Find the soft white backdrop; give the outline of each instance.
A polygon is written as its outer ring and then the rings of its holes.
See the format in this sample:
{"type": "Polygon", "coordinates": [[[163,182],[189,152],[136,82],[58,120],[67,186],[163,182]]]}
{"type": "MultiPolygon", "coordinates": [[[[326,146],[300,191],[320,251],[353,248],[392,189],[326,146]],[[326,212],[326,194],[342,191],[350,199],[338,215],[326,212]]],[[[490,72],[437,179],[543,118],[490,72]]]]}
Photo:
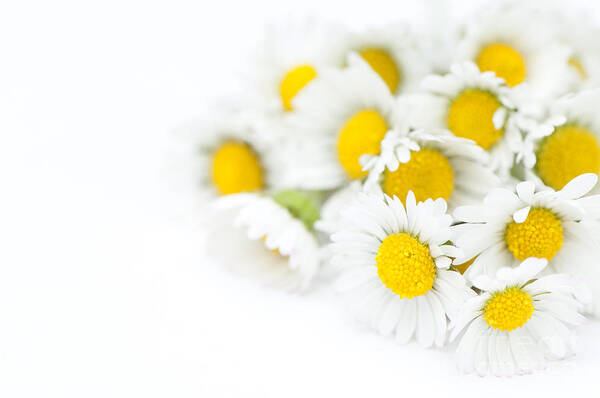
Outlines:
{"type": "MultiPolygon", "coordinates": [[[[203,234],[193,190],[179,182],[169,159],[173,127],[202,113],[212,98],[238,89],[235,73],[246,68],[246,56],[258,39],[266,22],[292,15],[323,15],[358,27],[398,19],[415,20],[426,8],[417,1],[229,1],[3,1],[0,8],[0,397],[192,397],[246,396],[269,397],[322,396],[429,396],[436,393],[454,396],[503,396],[529,392],[536,395],[589,396],[600,370],[600,324],[593,321],[581,329],[578,357],[551,365],[548,370],[531,376],[506,379],[463,376],[455,370],[451,351],[423,350],[415,345],[399,346],[358,326],[325,285],[302,297],[264,289],[216,267],[202,251],[203,234]]],[[[456,2],[448,10],[458,15],[474,2],[456,2]]],[[[592,0],[586,4],[598,15],[592,0]]]]}

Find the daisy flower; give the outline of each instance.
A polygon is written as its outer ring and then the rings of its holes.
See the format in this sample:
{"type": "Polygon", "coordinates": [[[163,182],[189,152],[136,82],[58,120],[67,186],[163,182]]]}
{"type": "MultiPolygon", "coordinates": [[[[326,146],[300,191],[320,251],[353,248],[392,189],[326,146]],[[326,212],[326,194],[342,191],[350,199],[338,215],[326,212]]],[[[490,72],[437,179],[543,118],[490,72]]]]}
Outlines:
{"type": "Polygon", "coordinates": [[[303,290],[307,288],[319,270],[322,255],[312,226],[319,217],[318,200],[309,193],[284,189],[270,196],[253,193],[235,194],[220,198],[213,204],[218,213],[211,232],[208,248],[215,258],[221,259],[224,264],[236,267],[238,271],[252,274],[265,283],[287,290],[303,290]],[[236,227],[238,231],[231,231],[230,224],[236,227]]]}
{"type": "Polygon", "coordinates": [[[410,128],[408,124],[411,103],[400,98],[398,122],[393,130],[388,131],[381,143],[381,155],[364,155],[359,158],[364,170],[369,172],[365,182],[356,180],[330,195],[322,209],[322,217],[317,223],[316,228],[326,233],[332,233],[341,219],[340,210],[349,204],[355,197],[357,192],[363,191],[405,198],[409,191],[413,191],[417,201],[442,198],[448,201],[450,208],[480,200],[491,189],[499,185],[499,179],[484,165],[487,161],[487,154],[480,148],[468,140],[448,135],[432,135],[410,128]]]}
{"type": "Polygon", "coordinates": [[[600,80],[600,49],[595,41],[590,37],[597,37],[600,33],[599,29],[595,29],[585,32],[575,31],[586,36],[582,37],[572,37],[571,52],[568,60],[569,70],[568,82],[572,82],[570,85],[571,91],[575,91],[586,88],[597,87],[600,80]]]}
{"type": "Polygon", "coordinates": [[[194,178],[198,183],[203,197],[210,198],[243,192],[253,192],[272,188],[282,182],[282,162],[276,147],[260,131],[260,122],[253,119],[237,108],[219,111],[211,120],[189,124],[180,129],[180,133],[185,136],[185,140],[192,144],[187,146],[191,152],[183,156],[192,163],[186,166],[194,172],[194,178]]]}
{"type": "Polygon", "coordinates": [[[423,82],[423,86],[430,94],[422,98],[423,104],[413,117],[417,126],[447,130],[456,136],[472,140],[490,155],[489,166],[504,178],[508,178],[509,170],[513,165],[515,153],[519,150],[522,139],[522,129],[531,128],[532,119],[519,112],[516,104],[523,99],[491,72],[480,72],[476,65],[470,62],[452,65],[450,74],[442,76],[436,75],[428,76],[423,82]]]}
{"type": "Polygon", "coordinates": [[[332,266],[340,268],[340,278],[336,287],[354,296],[359,303],[355,306],[371,325],[383,335],[394,333],[398,342],[405,343],[414,337],[424,347],[445,345],[447,330],[447,317],[453,319],[459,307],[473,293],[460,273],[450,270],[451,258],[457,255],[457,249],[448,244],[452,219],[446,212],[446,204],[443,199],[433,200],[417,203],[413,193],[409,192],[405,204],[396,197],[359,194],[355,204],[343,210],[344,226],[331,236],[332,266]]]}
{"type": "Polygon", "coordinates": [[[319,76],[323,68],[341,66],[343,59],[340,46],[340,41],[342,37],[342,29],[338,26],[330,23],[326,24],[312,19],[291,20],[284,24],[268,26],[264,41],[256,52],[255,67],[251,69],[253,75],[248,78],[254,82],[253,94],[249,96],[251,101],[250,106],[259,108],[271,116],[281,117],[294,109],[293,101],[296,95],[319,76]]]}
{"type": "Polygon", "coordinates": [[[491,71],[504,80],[508,86],[514,87],[526,82],[529,89],[539,97],[547,97],[556,93],[558,83],[564,76],[567,68],[568,51],[556,42],[557,31],[547,16],[534,7],[529,7],[521,2],[503,2],[500,6],[488,8],[475,14],[465,26],[463,38],[457,50],[457,61],[473,61],[481,71],[491,71]]]}
{"type": "Polygon", "coordinates": [[[397,103],[387,86],[362,58],[353,53],[348,56],[348,67],[341,70],[329,70],[323,73],[320,79],[305,89],[296,99],[296,111],[290,117],[290,145],[304,160],[301,167],[295,167],[290,176],[296,187],[312,190],[335,189],[351,181],[362,179],[367,173],[363,171],[359,161],[361,154],[379,154],[381,141],[385,135],[397,122],[397,103]]]}
{"type": "Polygon", "coordinates": [[[544,367],[547,357],[560,359],[574,352],[574,337],[572,328],[584,322],[585,318],[578,313],[579,302],[573,298],[571,292],[576,289],[570,285],[571,279],[561,274],[540,277],[539,274],[547,264],[546,259],[530,258],[525,260],[516,268],[501,268],[495,278],[480,276],[474,282],[475,287],[480,290],[481,294],[468,300],[462,308],[457,319],[452,325],[453,329],[451,339],[453,340],[466,328],[457,349],[458,368],[469,373],[475,371],[481,375],[491,373],[498,376],[528,373],[544,367]]]}
{"type": "Polygon", "coordinates": [[[600,34],[600,30],[590,21],[590,16],[582,12],[574,17],[574,22],[570,24],[562,24],[563,30],[564,43],[570,51],[568,61],[568,74],[565,80],[568,83],[565,91],[576,91],[580,89],[592,87],[597,87],[600,79],[600,47],[595,39],[600,34]]]}
{"type": "Polygon", "coordinates": [[[572,179],[584,173],[591,173],[598,174],[600,170],[600,116],[595,108],[600,101],[600,89],[591,89],[560,98],[552,103],[549,113],[553,124],[549,129],[533,131],[528,137],[532,144],[528,149],[530,161],[522,163],[525,167],[525,178],[534,180],[540,185],[546,185],[556,190],[560,189],[572,179]]]}
{"type": "Polygon", "coordinates": [[[341,45],[344,53],[357,52],[381,78],[393,94],[403,94],[415,91],[418,87],[421,79],[430,72],[431,67],[420,49],[417,37],[400,23],[394,23],[380,28],[370,29],[360,32],[353,32],[346,35],[345,40],[341,45]]]}
{"type": "Polygon", "coordinates": [[[593,174],[584,174],[572,180],[560,191],[547,190],[535,192],[535,183],[531,181],[522,182],[516,185],[516,193],[508,189],[500,188],[491,191],[485,198],[482,205],[466,206],[458,207],[454,212],[455,219],[463,223],[452,227],[454,234],[452,241],[463,253],[455,259],[454,264],[462,264],[473,259],[472,265],[464,272],[468,280],[474,281],[476,277],[483,274],[493,277],[501,266],[516,266],[522,261],[530,257],[544,258],[549,261],[553,270],[561,272],[569,273],[573,264],[592,263],[594,256],[584,255],[590,253],[590,247],[597,247],[593,232],[597,229],[585,207],[600,204],[600,196],[587,197],[585,201],[580,199],[590,191],[597,181],[597,176],[593,174]]]}
{"type": "Polygon", "coordinates": [[[556,39],[568,52],[567,65],[564,76],[552,84],[563,85],[559,92],[563,94],[574,92],[587,87],[596,87],[599,79],[600,61],[599,47],[596,38],[600,32],[588,11],[575,6],[564,7],[564,3],[552,0],[529,2],[529,7],[535,7],[538,12],[546,15],[547,21],[556,27],[557,35],[556,39]]]}
{"type": "Polygon", "coordinates": [[[389,131],[381,142],[381,151],[379,155],[363,155],[361,161],[364,170],[370,171],[365,184],[365,190],[405,198],[409,191],[413,192],[417,201],[441,198],[448,201],[450,208],[479,201],[491,189],[499,185],[499,179],[486,165],[488,158],[486,153],[471,141],[448,134],[444,135],[431,135],[419,130],[406,129],[402,131],[398,129],[389,131]]]}

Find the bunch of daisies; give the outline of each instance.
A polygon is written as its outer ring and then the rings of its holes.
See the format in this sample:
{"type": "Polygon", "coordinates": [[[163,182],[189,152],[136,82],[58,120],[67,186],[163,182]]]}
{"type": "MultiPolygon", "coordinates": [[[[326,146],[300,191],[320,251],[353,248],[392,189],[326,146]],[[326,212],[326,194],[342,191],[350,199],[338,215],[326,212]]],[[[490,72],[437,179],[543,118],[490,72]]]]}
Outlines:
{"type": "Polygon", "coordinates": [[[247,78],[250,87],[213,114],[213,120],[189,127],[194,172],[210,212],[210,252],[224,264],[260,278],[262,282],[291,290],[306,290],[324,275],[334,275],[336,287],[351,301],[358,317],[384,336],[393,335],[400,344],[414,340],[424,347],[455,344],[459,369],[480,374],[512,375],[543,367],[548,359],[569,357],[574,351],[574,329],[588,318],[600,314],[600,266],[597,262],[600,244],[600,197],[597,184],[600,165],[600,48],[595,39],[600,31],[585,15],[565,15],[563,8],[539,7],[533,2],[506,2],[479,11],[466,21],[430,31],[418,31],[400,23],[359,32],[323,22],[305,21],[272,29],[257,52],[257,72],[247,78]]]}

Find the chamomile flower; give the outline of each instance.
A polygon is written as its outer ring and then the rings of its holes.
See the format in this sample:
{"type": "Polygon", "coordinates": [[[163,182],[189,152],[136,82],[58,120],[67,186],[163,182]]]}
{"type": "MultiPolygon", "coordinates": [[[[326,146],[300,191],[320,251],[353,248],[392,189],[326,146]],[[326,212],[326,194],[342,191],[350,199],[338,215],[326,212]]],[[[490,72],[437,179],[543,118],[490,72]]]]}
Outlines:
{"type": "Polygon", "coordinates": [[[343,227],[331,236],[332,265],[341,269],[337,287],[354,297],[358,303],[355,307],[375,329],[385,336],[394,332],[398,342],[405,343],[414,338],[424,347],[445,345],[447,330],[447,317],[453,319],[458,309],[473,292],[466,284],[461,274],[449,269],[452,257],[457,255],[456,248],[448,244],[452,219],[446,212],[446,204],[443,199],[433,200],[417,203],[413,193],[409,192],[405,204],[396,197],[361,194],[356,198],[355,204],[343,210],[343,227]]]}
{"type": "Polygon", "coordinates": [[[457,50],[457,61],[473,61],[481,71],[491,71],[504,80],[508,86],[513,87],[526,83],[528,87],[537,97],[544,98],[555,94],[568,66],[568,51],[556,42],[557,30],[550,22],[545,14],[541,13],[536,9],[516,2],[505,2],[498,7],[490,7],[475,14],[466,25],[463,38],[457,50]]]}
{"type": "Polygon", "coordinates": [[[482,205],[458,207],[454,212],[455,219],[464,223],[452,227],[454,234],[452,241],[463,252],[455,259],[454,264],[462,264],[473,259],[472,265],[464,272],[468,280],[474,281],[476,277],[482,274],[494,276],[500,267],[517,265],[522,261],[530,257],[545,258],[551,263],[551,269],[571,274],[570,267],[574,264],[592,263],[595,256],[590,255],[590,248],[598,247],[594,237],[595,225],[585,208],[589,206],[599,206],[600,196],[581,198],[588,193],[597,182],[597,176],[593,174],[584,174],[572,180],[560,191],[547,190],[535,192],[535,183],[531,181],[522,182],[516,185],[516,192],[503,188],[492,190],[485,198],[482,205]]]}
{"type": "Polygon", "coordinates": [[[323,73],[321,78],[301,92],[295,101],[296,111],[290,117],[290,145],[304,158],[302,165],[293,169],[289,178],[297,187],[310,190],[335,189],[351,181],[363,179],[368,172],[363,171],[359,161],[361,154],[379,154],[381,141],[385,135],[397,122],[397,102],[382,79],[377,75],[365,61],[353,52],[348,58],[348,67],[341,70],[329,70],[323,73]]]}
{"type": "Polygon", "coordinates": [[[201,196],[207,199],[236,193],[260,191],[278,186],[282,183],[282,162],[277,150],[269,138],[260,133],[260,122],[250,117],[241,110],[237,109],[218,112],[212,120],[195,123],[190,123],[179,130],[185,137],[189,151],[183,156],[190,161],[187,167],[193,171],[194,179],[199,185],[201,196]]]}
{"type": "Polygon", "coordinates": [[[600,48],[595,38],[600,34],[600,30],[591,24],[588,15],[582,13],[576,17],[577,23],[564,25],[565,46],[571,51],[567,62],[569,67],[565,81],[567,83],[565,91],[573,92],[584,88],[597,87],[600,80],[600,48]]]}
{"type": "Polygon", "coordinates": [[[550,108],[551,119],[555,120],[551,128],[530,133],[530,138],[532,144],[529,150],[529,161],[524,163],[526,178],[536,180],[540,186],[545,185],[556,190],[560,189],[571,180],[582,173],[591,173],[598,174],[600,170],[600,117],[596,108],[600,100],[600,89],[592,89],[563,97],[553,102],[550,108]]]}
{"type": "Polygon", "coordinates": [[[572,353],[574,348],[574,340],[573,327],[581,324],[586,319],[577,312],[580,304],[572,295],[574,288],[569,277],[558,274],[540,277],[540,273],[547,264],[547,259],[528,258],[515,268],[501,268],[495,278],[481,276],[475,279],[474,284],[481,294],[468,300],[454,323],[451,337],[452,341],[466,328],[457,349],[458,367],[468,373],[475,371],[481,375],[491,373],[498,376],[528,373],[545,366],[546,358],[563,358],[572,353]]]}
{"type": "Polygon", "coordinates": [[[341,66],[343,59],[340,46],[340,41],[342,37],[342,29],[336,25],[330,23],[326,24],[312,19],[290,20],[286,24],[272,25],[267,30],[264,41],[258,49],[255,59],[255,67],[251,69],[253,74],[250,78],[255,82],[250,98],[252,106],[256,107],[265,112],[272,117],[280,117],[293,110],[293,101],[296,95],[319,76],[323,68],[341,66]]]}
{"type": "Polygon", "coordinates": [[[549,22],[557,28],[557,41],[567,49],[568,53],[566,74],[555,83],[563,86],[559,93],[564,94],[577,91],[584,88],[588,88],[597,86],[600,76],[598,72],[600,68],[600,50],[596,38],[600,32],[595,22],[589,13],[578,7],[565,7],[564,3],[557,1],[546,0],[542,1],[531,2],[531,6],[536,6],[539,12],[546,14],[549,22]]]}
{"type": "Polygon", "coordinates": [[[389,196],[405,198],[409,191],[413,192],[417,201],[442,198],[448,202],[450,208],[479,201],[491,189],[500,185],[500,181],[486,165],[488,157],[485,152],[471,141],[448,134],[442,135],[431,135],[419,130],[402,130],[396,129],[388,132],[382,142],[380,155],[362,155],[363,170],[371,170],[364,185],[367,191],[382,192],[389,196]]]}
{"type": "Polygon", "coordinates": [[[417,37],[400,23],[395,23],[379,28],[369,29],[364,31],[348,33],[341,45],[344,53],[357,52],[381,78],[393,94],[403,94],[415,91],[418,87],[421,79],[430,72],[431,68],[419,45],[417,37]]]}
{"type": "Polygon", "coordinates": [[[435,75],[428,76],[423,82],[423,87],[431,94],[424,97],[422,109],[414,117],[416,126],[444,129],[459,137],[472,140],[489,154],[490,158],[489,164],[491,169],[499,173],[503,178],[507,178],[510,169],[513,165],[515,155],[522,140],[522,129],[531,127],[525,122],[531,120],[518,111],[516,104],[521,98],[499,78],[492,72],[480,72],[476,65],[469,61],[451,66],[451,73],[443,76],[435,75]]]}
{"type": "Polygon", "coordinates": [[[487,155],[470,141],[448,135],[431,135],[409,127],[409,116],[412,104],[400,97],[397,116],[398,121],[392,130],[388,131],[381,143],[381,151],[379,155],[364,155],[359,158],[363,171],[367,171],[368,175],[365,181],[357,180],[331,194],[322,207],[322,218],[315,224],[318,230],[331,234],[341,220],[340,210],[349,205],[360,191],[405,198],[409,191],[413,191],[417,201],[441,198],[449,200],[451,209],[460,204],[466,204],[483,197],[487,191],[499,184],[498,178],[483,164],[487,159],[487,155]],[[420,152],[425,151],[411,157],[412,153],[420,152]]]}
{"type": "Polygon", "coordinates": [[[215,258],[221,259],[224,264],[235,267],[237,271],[251,274],[266,284],[287,290],[303,290],[309,287],[311,282],[319,270],[322,255],[313,228],[314,223],[319,217],[318,201],[309,193],[297,191],[283,190],[269,196],[255,193],[246,193],[231,195],[220,198],[215,202],[214,207],[218,212],[215,219],[208,248],[215,258]],[[230,221],[237,230],[231,231],[230,221]]]}

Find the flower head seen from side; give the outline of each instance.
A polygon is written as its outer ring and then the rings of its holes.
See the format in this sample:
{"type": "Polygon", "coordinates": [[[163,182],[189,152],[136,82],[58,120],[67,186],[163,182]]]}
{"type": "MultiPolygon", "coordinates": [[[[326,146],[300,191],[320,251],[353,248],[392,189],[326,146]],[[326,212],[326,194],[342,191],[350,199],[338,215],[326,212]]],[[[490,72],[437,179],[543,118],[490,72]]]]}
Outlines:
{"type": "Polygon", "coordinates": [[[399,343],[406,343],[414,337],[423,347],[445,345],[447,330],[447,317],[453,318],[458,308],[472,293],[461,274],[450,269],[451,257],[457,255],[457,249],[449,244],[451,217],[446,214],[446,204],[443,199],[433,200],[417,203],[413,193],[409,191],[405,206],[400,199],[381,195],[358,194],[355,203],[342,211],[344,221],[341,228],[331,236],[331,263],[339,268],[340,276],[337,286],[356,300],[356,308],[361,316],[383,335],[394,333],[399,343]]]}
{"type": "Polygon", "coordinates": [[[303,19],[292,19],[284,23],[269,26],[265,34],[264,41],[256,51],[253,73],[250,80],[254,82],[252,94],[248,96],[252,107],[256,108],[274,118],[281,118],[290,113],[294,110],[294,99],[301,91],[318,78],[324,68],[340,66],[342,58],[339,47],[343,34],[343,29],[332,23],[326,23],[310,18],[303,19]]]}
{"type": "Polygon", "coordinates": [[[522,140],[523,129],[532,125],[523,122],[530,120],[518,110],[517,104],[524,95],[519,95],[492,72],[482,72],[471,61],[452,65],[450,74],[428,76],[422,83],[428,93],[424,98],[422,110],[416,112],[415,123],[418,127],[447,130],[455,136],[471,140],[488,153],[490,168],[502,177],[507,178],[522,140]]]}
{"type": "Polygon", "coordinates": [[[393,94],[398,95],[413,92],[417,89],[421,79],[429,72],[430,66],[420,48],[418,41],[421,38],[414,34],[399,23],[394,23],[383,27],[356,32],[352,32],[346,35],[341,45],[346,53],[355,52],[368,63],[372,70],[376,72],[385,83],[393,94]]]}
{"type": "Polygon", "coordinates": [[[566,44],[571,51],[567,62],[569,67],[566,79],[568,85],[569,91],[576,91],[589,88],[597,87],[600,80],[600,57],[598,43],[590,37],[597,37],[600,32],[597,27],[591,27],[585,23],[582,25],[576,24],[577,29],[569,29],[569,34],[565,35],[569,38],[566,44]]]}
{"type": "Polygon", "coordinates": [[[573,289],[570,277],[559,274],[539,276],[547,263],[546,259],[528,258],[515,268],[501,268],[493,279],[485,274],[475,279],[474,285],[481,293],[477,296],[469,299],[461,309],[456,321],[452,325],[452,341],[465,329],[457,349],[458,367],[465,372],[476,372],[482,375],[489,373],[499,376],[528,373],[545,366],[546,358],[563,358],[573,352],[573,327],[581,324],[585,319],[579,312],[580,304],[569,291],[573,289]]]}
{"type": "Polygon", "coordinates": [[[367,173],[363,171],[358,158],[364,154],[377,154],[380,150],[380,144],[387,131],[392,128],[397,121],[396,115],[397,109],[395,99],[384,82],[361,57],[354,53],[349,55],[347,68],[340,70],[329,70],[323,73],[322,77],[298,96],[296,103],[297,109],[290,118],[290,144],[304,159],[304,166],[295,168],[290,178],[298,188],[320,190],[338,188],[351,181],[363,179],[367,173]]]}
{"type": "Polygon", "coordinates": [[[361,161],[364,170],[370,170],[364,186],[366,191],[382,192],[391,197],[406,198],[409,191],[413,192],[417,201],[441,198],[448,202],[450,208],[454,210],[456,206],[475,203],[482,199],[489,190],[500,185],[499,179],[486,165],[488,157],[485,152],[471,141],[448,134],[428,134],[423,131],[408,129],[389,130],[381,144],[381,151],[379,155],[363,155],[361,161]]]}
{"type": "Polygon", "coordinates": [[[225,264],[243,273],[249,273],[267,285],[272,285],[285,290],[306,290],[319,270],[322,256],[314,230],[314,223],[319,217],[319,200],[313,193],[291,190],[282,190],[270,195],[264,194],[246,193],[226,196],[219,199],[213,205],[217,211],[208,249],[225,264]],[[234,226],[234,231],[230,227],[230,223],[234,226]]]}
{"type": "Polygon", "coordinates": [[[597,87],[599,81],[600,57],[598,41],[594,39],[600,33],[592,16],[588,11],[575,7],[565,7],[560,1],[549,1],[538,4],[539,13],[545,13],[548,21],[558,29],[557,40],[568,52],[566,74],[556,83],[564,85],[558,94],[564,94],[578,91],[582,89],[597,87]]]}
{"type": "Polygon", "coordinates": [[[537,98],[548,98],[559,93],[568,65],[568,51],[557,42],[558,30],[547,15],[534,7],[530,7],[522,2],[508,1],[475,13],[465,28],[465,32],[457,51],[457,62],[472,61],[483,72],[492,72],[504,81],[510,88],[522,85],[537,98]]]}
{"type": "Polygon", "coordinates": [[[539,134],[531,133],[531,160],[524,164],[526,178],[535,180],[540,186],[544,185],[559,190],[575,177],[585,173],[600,174],[600,119],[596,107],[600,100],[600,89],[589,89],[573,95],[568,95],[553,102],[549,109],[550,118],[556,121],[551,129],[541,130],[539,134]]]}
{"type": "Polygon", "coordinates": [[[590,248],[598,247],[594,236],[595,224],[586,208],[600,203],[600,196],[582,197],[588,193],[596,183],[598,177],[593,174],[584,174],[572,180],[561,191],[545,190],[536,192],[533,180],[516,184],[516,192],[503,188],[493,190],[486,196],[482,205],[458,207],[454,212],[455,219],[462,223],[452,227],[454,234],[452,241],[463,253],[453,261],[457,265],[475,259],[465,273],[468,280],[473,281],[480,275],[494,276],[500,267],[516,266],[521,262],[530,257],[544,258],[550,262],[550,269],[571,274],[575,269],[573,265],[591,261],[584,253],[590,253],[590,248]]]}
{"type": "Polygon", "coordinates": [[[270,189],[282,183],[283,162],[280,147],[276,145],[261,132],[261,123],[238,109],[219,112],[217,117],[213,120],[191,123],[183,127],[179,131],[187,145],[186,153],[181,156],[187,163],[186,168],[192,170],[194,181],[198,184],[202,196],[207,199],[244,192],[257,192],[270,189]]]}

